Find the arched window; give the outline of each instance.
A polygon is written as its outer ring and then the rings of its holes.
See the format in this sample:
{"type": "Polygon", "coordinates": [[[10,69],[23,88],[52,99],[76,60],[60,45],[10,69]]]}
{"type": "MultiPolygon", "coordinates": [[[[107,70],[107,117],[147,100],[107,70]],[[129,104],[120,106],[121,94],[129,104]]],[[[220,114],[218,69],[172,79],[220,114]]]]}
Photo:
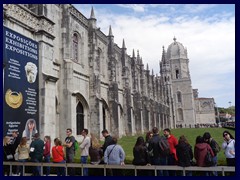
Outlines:
{"type": "Polygon", "coordinates": [[[106,112],[104,107],[102,108],[103,114],[103,129],[106,129],[106,112]]]}
{"type": "Polygon", "coordinates": [[[180,77],[179,70],[177,68],[176,73],[176,79],[179,79],[180,77]]]}
{"type": "Polygon", "coordinates": [[[59,108],[59,103],[57,97],[55,97],[55,102],[56,114],[59,114],[60,112],[59,110],[60,106],[59,108]]]}
{"type": "Polygon", "coordinates": [[[178,113],[179,121],[184,121],[183,116],[183,110],[182,109],[178,109],[178,113]]]}
{"type": "Polygon", "coordinates": [[[181,98],[182,94],[181,96],[181,92],[178,91],[177,94],[177,102],[180,103],[182,102],[182,97],[181,98]]]}
{"type": "Polygon", "coordinates": [[[78,55],[79,57],[78,52],[78,47],[79,49],[78,45],[79,47],[78,35],[75,33],[74,32],[73,39],[73,60],[77,62],[78,62],[78,55]]]}
{"type": "Polygon", "coordinates": [[[81,102],[79,102],[76,109],[77,113],[77,119],[76,117],[77,121],[76,121],[77,123],[76,125],[77,129],[76,127],[77,131],[77,135],[81,135],[82,130],[84,129],[84,111],[83,106],[81,102]]]}

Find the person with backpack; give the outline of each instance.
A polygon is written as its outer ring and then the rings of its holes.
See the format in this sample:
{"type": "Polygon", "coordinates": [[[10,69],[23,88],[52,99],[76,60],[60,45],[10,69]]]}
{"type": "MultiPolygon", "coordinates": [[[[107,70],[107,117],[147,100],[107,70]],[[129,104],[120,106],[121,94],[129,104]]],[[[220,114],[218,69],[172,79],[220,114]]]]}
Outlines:
{"type": "MultiPolygon", "coordinates": [[[[220,147],[216,141],[212,138],[210,133],[209,132],[205,132],[203,135],[203,139],[205,143],[209,144],[213,151],[214,155],[212,158],[213,162],[212,166],[215,167],[213,166],[217,166],[218,161],[217,157],[217,153],[220,151],[220,147]]],[[[217,176],[217,174],[218,176],[217,171],[214,171],[209,174],[210,175],[217,176]]]]}
{"type": "MultiPolygon", "coordinates": [[[[149,130],[146,134],[145,139],[145,146],[148,148],[150,140],[153,136],[153,133],[150,131],[149,130]]],[[[152,164],[153,160],[153,151],[148,151],[148,154],[150,161],[149,163],[152,164]]]]}
{"type": "MultiPolygon", "coordinates": [[[[170,154],[168,156],[168,160],[167,158],[168,164],[169,165],[176,165],[178,160],[176,152],[176,146],[178,143],[178,141],[176,137],[175,138],[173,134],[172,136],[170,129],[168,128],[167,128],[163,130],[164,135],[167,139],[169,144],[170,150],[170,154]]],[[[176,171],[169,171],[169,175],[171,176],[175,176],[176,175],[176,171]]]]}
{"type": "MultiPolygon", "coordinates": [[[[180,137],[178,141],[178,145],[176,146],[176,150],[178,161],[178,165],[182,167],[187,167],[191,166],[191,165],[193,158],[193,153],[192,148],[188,141],[184,135],[180,136],[180,137]]],[[[186,176],[192,176],[192,171],[186,171],[186,176]]]]}
{"type": "MultiPolygon", "coordinates": [[[[194,147],[194,157],[196,160],[196,165],[200,167],[207,167],[206,157],[207,157],[208,152],[210,152],[210,153],[213,158],[214,154],[211,147],[210,146],[210,145],[204,142],[203,137],[199,136],[197,136],[196,141],[196,143],[194,147]]],[[[200,172],[200,174],[204,176],[208,176],[209,174],[209,172],[205,171],[207,172],[200,172]]]]}
{"type": "MultiPolygon", "coordinates": [[[[167,139],[164,137],[160,137],[159,135],[159,131],[157,127],[154,127],[152,130],[153,135],[151,139],[149,141],[148,151],[153,151],[152,165],[167,165],[167,156],[161,148],[160,145],[161,140],[167,139]]],[[[168,176],[168,171],[162,170],[157,170],[157,175],[160,176],[168,176]]]]}
{"type": "MultiPolygon", "coordinates": [[[[137,139],[137,140],[133,149],[133,154],[134,158],[132,162],[133,165],[142,166],[150,165],[150,157],[149,157],[147,148],[145,144],[144,139],[142,136],[139,136],[137,139]]],[[[144,176],[148,175],[148,171],[144,170],[140,169],[142,170],[137,170],[137,176],[144,176]]]]}
{"type": "MultiPolygon", "coordinates": [[[[84,136],[82,143],[80,145],[81,152],[81,156],[80,163],[85,164],[87,164],[87,159],[89,155],[89,147],[91,146],[91,142],[90,137],[86,136],[88,135],[88,129],[83,129],[81,135],[82,133],[83,138],[84,136]]],[[[88,176],[88,168],[84,168],[83,171],[83,176],[88,176]]]]}
{"type": "MultiPolygon", "coordinates": [[[[67,137],[65,139],[65,143],[63,144],[66,148],[66,162],[69,163],[73,163],[74,161],[75,150],[74,146],[75,138],[76,137],[72,136],[72,129],[68,128],[66,130],[67,137]]],[[[75,168],[71,168],[73,167],[69,168],[68,167],[68,172],[70,176],[74,176],[75,174],[75,168]]]]}

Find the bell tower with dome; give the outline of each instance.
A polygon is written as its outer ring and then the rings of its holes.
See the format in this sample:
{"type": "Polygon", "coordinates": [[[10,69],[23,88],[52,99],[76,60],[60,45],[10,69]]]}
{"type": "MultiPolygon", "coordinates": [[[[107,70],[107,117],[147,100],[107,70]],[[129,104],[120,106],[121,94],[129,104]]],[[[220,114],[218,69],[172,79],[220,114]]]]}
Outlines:
{"type": "Polygon", "coordinates": [[[193,93],[191,80],[189,68],[189,61],[187,53],[187,49],[179,42],[175,41],[177,40],[175,37],[173,38],[174,42],[169,45],[167,51],[166,58],[166,62],[169,64],[171,73],[171,80],[173,100],[173,111],[176,111],[173,113],[174,117],[173,120],[173,124],[178,125],[184,125],[188,127],[192,126],[196,123],[196,119],[193,93]]]}

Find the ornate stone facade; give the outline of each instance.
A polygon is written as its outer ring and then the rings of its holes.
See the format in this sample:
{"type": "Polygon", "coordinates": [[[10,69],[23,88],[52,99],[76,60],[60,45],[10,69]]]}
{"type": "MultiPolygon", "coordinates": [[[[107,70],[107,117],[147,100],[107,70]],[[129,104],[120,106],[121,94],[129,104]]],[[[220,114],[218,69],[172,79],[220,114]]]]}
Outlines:
{"type": "Polygon", "coordinates": [[[136,57],[134,52],[131,57],[126,53],[126,49],[124,39],[121,47],[114,43],[114,38],[111,27],[109,29],[109,34],[105,35],[96,25],[97,21],[93,9],[89,18],[84,17],[74,6],[67,4],[4,4],[4,26],[5,26],[39,42],[39,73],[40,115],[40,131],[41,135],[49,135],[64,138],[66,128],[72,128],[75,135],[79,138],[82,129],[87,128],[93,133],[100,136],[102,130],[106,128],[114,135],[121,137],[123,135],[131,135],[144,132],[150,130],[156,125],[159,129],[168,128],[174,128],[179,124],[194,125],[196,122],[196,118],[187,53],[187,51],[175,38],[173,43],[169,46],[166,53],[163,47],[162,59],[160,63],[160,76],[153,75],[148,68],[145,69],[138,51],[136,57]]]}

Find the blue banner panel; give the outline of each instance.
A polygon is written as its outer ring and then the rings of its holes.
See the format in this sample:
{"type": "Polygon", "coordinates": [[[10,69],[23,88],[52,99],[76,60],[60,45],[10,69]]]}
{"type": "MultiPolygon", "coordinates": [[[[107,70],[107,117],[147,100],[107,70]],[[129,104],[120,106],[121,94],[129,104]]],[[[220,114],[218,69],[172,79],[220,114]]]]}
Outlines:
{"type": "Polygon", "coordinates": [[[38,42],[28,38],[4,26],[3,33],[3,61],[4,65],[3,78],[4,82],[3,83],[3,126],[3,136],[9,135],[14,131],[18,131],[20,137],[27,137],[31,141],[32,136],[38,131],[39,125],[39,75],[38,77],[39,71],[39,51],[38,42]]]}

